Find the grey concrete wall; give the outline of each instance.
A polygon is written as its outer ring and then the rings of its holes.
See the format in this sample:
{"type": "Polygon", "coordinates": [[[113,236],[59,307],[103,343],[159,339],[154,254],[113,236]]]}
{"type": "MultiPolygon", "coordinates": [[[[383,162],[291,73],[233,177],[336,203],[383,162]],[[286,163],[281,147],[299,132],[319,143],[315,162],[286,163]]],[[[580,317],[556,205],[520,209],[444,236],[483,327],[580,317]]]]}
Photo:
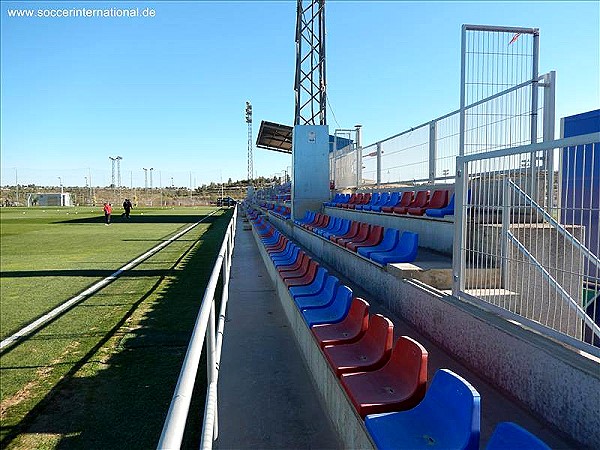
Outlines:
{"type": "Polygon", "coordinates": [[[338,208],[324,207],[324,213],[331,216],[344,218],[362,222],[366,222],[388,228],[394,228],[404,231],[409,231],[419,234],[419,246],[425,248],[449,255],[452,255],[454,231],[454,221],[453,216],[441,219],[425,217],[414,217],[402,215],[398,215],[373,212],[361,212],[361,211],[338,208]]]}
{"type": "Polygon", "coordinates": [[[278,274],[258,237],[254,234],[257,241],[259,250],[272,281],[276,287],[280,301],[304,359],[310,371],[315,385],[320,394],[324,408],[346,449],[376,449],[362,419],[355,409],[327,361],[316,340],[304,321],[288,291],[278,274]]]}
{"type": "Polygon", "coordinates": [[[400,279],[383,268],[287,221],[270,218],[272,222],[283,232],[370,293],[369,301],[377,301],[405,320],[479,374],[526,405],[533,412],[576,440],[592,448],[600,441],[600,363],[516,323],[510,322],[478,305],[461,300],[414,281],[400,279]]]}

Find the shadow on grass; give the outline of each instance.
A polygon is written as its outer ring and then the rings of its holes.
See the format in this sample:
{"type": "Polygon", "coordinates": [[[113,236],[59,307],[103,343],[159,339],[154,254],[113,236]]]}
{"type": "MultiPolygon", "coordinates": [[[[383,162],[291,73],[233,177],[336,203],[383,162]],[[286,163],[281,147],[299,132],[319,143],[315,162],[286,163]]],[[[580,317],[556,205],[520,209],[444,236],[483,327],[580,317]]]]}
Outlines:
{"type": "MultiPolygon", "coordinates": [[[[91,449],[121,448],[134,449],[156,448],[207,282],[223,238],[223,234],[231,215],[225,214],[215,220],[214,226],[201,236],[203,244],[192,246],[168,272],[169,283],[162,284],[167,274],[163,274],[149,291],[133,303],[131,307],[120,319],[28,414],[20,423],[8,432],[0,447],[5,448],[20,432],[62,435],[57,448],[66,449],[80,448],[91,449]],[[137,308],[155,292],[156,298],[147,310],[139,326],[122,337],[117,349],[104,364],[106,368],[96,371],[94,376],[75,376],[86,364],[94,362],[95,355],[129,320],[137,308]]],[[[205,359],[203,354],[196,383],[196,391],[190,410],[188,429],[194,430],[185,435],[183,448],[198,448],[206,386],[205,377],[205,359]]]]}
{"type": "MultiPolygon", "coordinates": [[[[141,223],[174,223],[189,224],[197,222],[205,218],[202,223],[212,223],[219,218],[216,216],[208,216],[208,214],[144,214],[142,215],[132,215],[130,219],[117,215],[111,215],[111,224],[131,224],[133,225],[141,223]]],[[[63,220],[57,221],[52,223],[59,224],[104,224],[105,219],[103,215],[91,217],[63,220]]]]}
{"type": "MultiPolygon", "coordinates": [[[[21,271],[10,271],[0,272],[0,278],[23,278],[32,277],[36,278],[43,277],[84,277],[105,278],[115,273],[115,270],[77,269],[59,269],[57,270],[43,270],[21,271]]],[[[144,277],[163,276],[170,272],[169,269],[132,269],[120,274],[121,278],[144,277]]]]}

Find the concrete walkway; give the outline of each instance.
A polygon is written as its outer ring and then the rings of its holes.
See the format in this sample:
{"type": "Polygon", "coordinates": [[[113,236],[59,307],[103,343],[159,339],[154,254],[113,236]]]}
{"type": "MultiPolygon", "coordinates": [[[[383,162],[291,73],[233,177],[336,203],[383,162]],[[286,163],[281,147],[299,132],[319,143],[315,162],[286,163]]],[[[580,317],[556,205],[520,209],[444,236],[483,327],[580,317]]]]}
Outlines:
{"type": "Polygon", "coordinates": [[[232,267],[227,318],[224,334],[219,380],[219,437],[214,446],[220,449],[339,449],[341,445],[331,424],[319,401],[318,394],[312,383],[310,374],[305,366],[258,250],[251,231],[242,230],[244,223],[239,219],[232,267]]]}
{"type": "MultiPolygon", "coordinates": [[[[342,448],[331,423],[320,403],[319,396],[311,381],[312,377],[305,366],[271,281],[261,258],[251,231],[243,230],[244,223],[239,219],[232,270],[227,322],[225,327],[219,385],[219,438],[214,447],[221,449],[275,449],[342,448]]],[[[556,449],[575,449],[580,447],[557,430],[532,415],[508,395],[500,392],[423,335],[387,309],[371,301],[370,313],[382,313],[395,322],[395,337],[406,334],[421,342],[429,352],[429,378],[440,367],[449,368],[465,377],[482,395],[481,449],[485,446],[496,424],[503,421],[515,421],[556,449]]],[[[325,265],[331,273],[353,289],[354,295],[370,299],[364,290],[330,267],[325,265]]],[[[322,263],[316,255],[310,256],[322,263]]]]}

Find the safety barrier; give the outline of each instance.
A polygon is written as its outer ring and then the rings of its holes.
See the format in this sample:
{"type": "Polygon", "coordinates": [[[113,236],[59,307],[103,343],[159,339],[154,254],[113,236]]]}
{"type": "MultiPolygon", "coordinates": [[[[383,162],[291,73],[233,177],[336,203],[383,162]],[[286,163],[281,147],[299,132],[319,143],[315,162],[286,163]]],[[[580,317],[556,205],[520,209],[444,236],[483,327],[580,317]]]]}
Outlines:
{"type": "Polygon", "coordinates": [[[237,210],[236,206],[212,271],[200,308],[168,412],[157,448],[162,449],[176,449],[180,448],[184,432],[195,382],[204,342],[207,341],[207,388],[202,435],[201,448],[206,449],[212,448],[212,443],[218,436],[217,399],[217,386],[226,310],[228,298],[229,280],[236,228],[237,210]],[[215,326],[215,293],[219,279],[222,279],[222,291],[218,325],[215,326]]]}

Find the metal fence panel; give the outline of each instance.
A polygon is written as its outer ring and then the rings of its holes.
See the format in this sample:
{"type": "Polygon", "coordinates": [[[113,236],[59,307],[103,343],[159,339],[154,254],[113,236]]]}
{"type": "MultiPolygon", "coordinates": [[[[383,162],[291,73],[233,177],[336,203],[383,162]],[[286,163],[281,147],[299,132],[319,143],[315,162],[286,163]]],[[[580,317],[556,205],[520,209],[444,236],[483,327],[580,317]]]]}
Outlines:
{"type": "MultiPolygon", "coordinates": [[[[592,163],[598,159],[600,133],[590,135],[502,150],[459,158],[458,165],[467,188],[456,201],[458,213],[462,216],[464,233],[457,233],[458,243],[454,270],[456,276],[454,294],[460,297],[477,298],[553,330],[565,339],[569,337],[585,344],[600,346],[600,318],[598,312],[600,305],[600,247],[598,243],[598,223],[600,216],[598,200],[587,202],[585,196],[592,196],[600,175],[598,170],[587,171],[588,176],[581,180],[582,189],[570,190],[554,182],[550,196],[546,191],[548,175],[557,180],[557,174],[549,174],[542,165],[548,153],[558,148],[560,152],[578,155],[580,161],[592,163]],[[568,220],[554,204],[546,205],[546,198],[569,198],[568,220]]],[[[561,177],[569,177],[569,173],[562,173],[561,177]]]]}

